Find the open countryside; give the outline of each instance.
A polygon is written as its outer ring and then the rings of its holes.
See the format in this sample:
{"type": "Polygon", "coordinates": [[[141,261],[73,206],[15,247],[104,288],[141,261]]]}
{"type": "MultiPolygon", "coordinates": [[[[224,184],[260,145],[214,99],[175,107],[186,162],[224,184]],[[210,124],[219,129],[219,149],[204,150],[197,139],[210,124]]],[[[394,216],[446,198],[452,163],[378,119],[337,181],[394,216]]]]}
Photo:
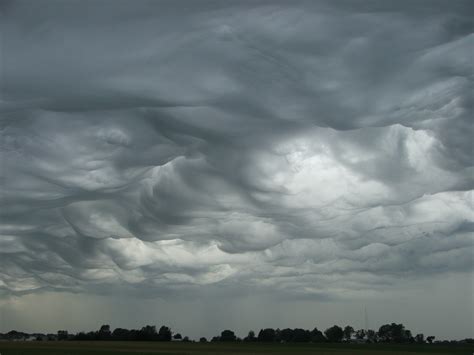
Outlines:
{"type": "Polygon", "coordinates": [[[118,354],[122,355],[133,354],[245,354],[313,354],[317,355],[334,354],[346,355],[355,354],[383,354],[387,355],[408,354],[474,354],[474,340],[470,338],[459,340],[436,340],[434,336],[426,336],[422,333],[414,335],[402,324],[388,323],[379,327],[377,331],[370,329],[355,329],[349,325],[342,327],[335,325],[322,331],[316,327],[312,330],[297,328],[293,329],[289,328],[278,329],[268,328],[262,329],[257,333],[251,330],[246,337],[240,338],[231,330],[227,329],[209,339],[202,337],[196,341],[173,331],[165,325],[158,328],[153,325],[146,325],[139,329],[112,328],[107,324],[103,325],[97,330],[73,334],[65,330],[59,330],[56,334],[26,333],[13,330],[5,334],[0,334],[0,355],[69,355],[96,354],[105,355],[118,354]]]}

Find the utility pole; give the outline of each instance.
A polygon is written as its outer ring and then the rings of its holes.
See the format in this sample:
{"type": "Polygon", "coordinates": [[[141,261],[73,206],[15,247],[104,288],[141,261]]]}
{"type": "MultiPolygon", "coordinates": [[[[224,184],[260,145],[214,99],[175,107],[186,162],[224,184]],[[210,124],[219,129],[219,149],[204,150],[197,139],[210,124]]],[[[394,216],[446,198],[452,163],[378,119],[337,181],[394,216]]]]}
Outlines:
{"type": "Polygon", "coordinates": [[[366,332],[369,328],[368,315],[367,311],[367,307],[364,307],[364,318],[365,324],[364,324],[366,332]]]}

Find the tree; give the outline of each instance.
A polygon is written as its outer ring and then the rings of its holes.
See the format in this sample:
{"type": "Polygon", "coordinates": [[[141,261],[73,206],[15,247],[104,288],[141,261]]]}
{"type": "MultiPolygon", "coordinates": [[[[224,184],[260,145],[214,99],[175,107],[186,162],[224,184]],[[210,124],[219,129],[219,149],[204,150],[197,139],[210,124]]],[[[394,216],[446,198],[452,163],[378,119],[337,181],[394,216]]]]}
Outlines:
{"type": "Polygon", "coordinates": [[[128,329],[120,328],[116,328],[112,333],[112,338],[115,340],[120,340],[124,341],[127,340],[131,340],[131,333],[128,329]]]}
{"type": "Polygon", "coordinates": [[[247,336],[247,337],[244,338],[244,341],[249,342],[253,342],[257,340],[257,338],[255,336],[255,332],[252,330],[250,330],[247,336]]]}
{"type": "Polygon", "coordinates": [[[348,325],[344,328],[343,333],[344,331],[344,339],[348,341],[350,340],[355,331],[354,332],[354,328],[348,325]]]}
{"type": "Polygon", "coordinates": [[[373,343],[377,341],[376,336],[376,332],[374,330],[370,329],[366,331],[367,340],[372,343],[373,343]]]}
{"type": "MultiPolygon", "coordinates": [[[[312,333],[307,330],[299,328],[292,329],[286,328],[282,330],[277,329],[275,332],[275,336],[274,341],[282,342],[286,343],[293,342],[308,342],[312,340],[312,333]]],[[[268,336],[269,340],[271,337],[271,331],[269,331],[268,334],[262,334],[263,337],[268,336]]]]}
{"type": "Polygon", "coordinates": [[[67,340],[68,338],[68,331],[66,330],[58,330],[57,335],[57,339],[60,340],[67,340]]]}
{"type": "Polygon", "coordinates": [[[259,332],[258,337],[258,341],[261,342],[274,342],[276,339],[276,333],[274,329],[270,328],[265,328],[267,329],[261,329],[259,332]]]}
{"type": "Polygon", "coordinates": [[[182,340],[182,335],[179,333],[178,333],[174,335],[173,338],[173,339],[178,340],[182,340]]]}
{"type": "Polygon", "coordinates": [[[334,325],[334,326],[327,329],[326,329],[324,333],[329,342],[340,342],[342,339],[344,335],[343,329],[340,327],[336,325],[334,325]]]}
{"type": "Polygon", "coordinates": [[[109,325],[102,325],[100,328],[99,332],[102,333],[109,333],[111,332],[110,327],[109,325]]]}
{"type": "Polygon", "coordinates": [[[320,331],[315,327],[310,333],[311,339],[311,341],[317,343],[321,342],[325,342],[327,340],[322,332],[320,331]]]}
{"type": "Polygon", "coordinates": [[[397,324],[393,323],[391,324],[392,330],[392,337],[394,342],[400,343],[404,341],[406,339],[410,337],[411,337],[411,331],[410,334],[405,332],[405,326],[404,328],[403,324],[397,324]]]}
{"type": "Polygon", "coordinates": [[[424,334],[420,333],[421,334],[417,334],[415,337],[415,342],[421,344],[425,343],[424,338],[424,334]]]}
{"type": "Polygon", "coordinates": [[[364,329],[360,329],[356,331],[355,334],[356,339],[362,340],[363,339],[366,337],[366,333],[364,329]]]}
{"type": "Polygon", "coordinates": [[[236,340],[236,336],[234,332],[230,330],[225,330],[221,332],[220,340],[223,341],[234,341],[236,340]]]}
{"type": "Polygon", "coordinates": [[[431,344],[432,344],[435,338],[435,336],[428,336],[427,339],[428,343],[431,344]]]}
{"type": "Polygon", "coordinates": [[[279,336],[279,340],[286,343],[291,342],[293,339],[294,333],[293,335],[293,330],[288,328],[284,328],[286,329],[281,330],[279,336]]]}
{"type": "Polygon", "coordinates": [[[155,340],[157,336],[156,328],[155,326],[147,325],[145,327],[141,327],[143,328],[138,332],[137,336],[138,340],[155,340]]]}
{"type": "Polygon", "coordinates": [[[295,328],[293,331],[293,335],[291,341],[294,342],[309,342],[311,338],[311,333],[307,330],[301,329],[299,328],[295,328]]]}
{"type": "Polygon", "coordinates": [[[98,336],[99,340],[110,340],[111,336],[111,332],[110,327],[109,325],[102,325],[100,328],[99,332],[98,330],[98,336]]]}
{"type": "Polygon", "coordinates": [[[405,329],[403,324],[390,323],[392,324],[387,324],[383,325],[379,328],[378,335],[377,333],[379,339],[384,342],[393,342],[400,343],[410,341],[412,340],[411,331],[405,329]]]}
{"type": "Polygon", "coordinates": [[[378,337],[381,341],[385,342],[389,342],[391,339],[391,328],[390,324],[385,324],[380,327],[378,331],[378,337]]]}
{"type": "Polygon", "coordinates": [[[158,340],[161,341],[171,341],[172,337],[172,333],[170,328],[165,326],[161,326],[158,332],[158,340]]]}
{"type": "Polygon", "coordinates": [[[200,343],[206,343],[207,341],[208,340],[204,337],[201,337],[199,340],[200,343]]]}

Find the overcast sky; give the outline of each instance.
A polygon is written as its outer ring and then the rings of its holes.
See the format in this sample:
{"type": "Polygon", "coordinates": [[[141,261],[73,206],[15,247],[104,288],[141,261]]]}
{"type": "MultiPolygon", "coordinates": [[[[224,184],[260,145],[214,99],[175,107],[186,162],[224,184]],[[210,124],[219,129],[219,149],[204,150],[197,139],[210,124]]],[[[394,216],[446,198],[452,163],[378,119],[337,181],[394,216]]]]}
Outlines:
{"type": "Polygon", "coordinates": [[[335,324],[364,328],[364,307],[372,329],[388,322],[402,322],[413,331],[444,338],[474,337],[473,268],[473,93],[474,3],[470,1],[86,1],[1,1],[0,189],[0,332],[15,328],[27,331],[90,330],[108,322],[112,328],[164,324],[193,337],[214,335],[228,327],[244,337],[248,330],[266,327],[325,328],[335,324]]]}

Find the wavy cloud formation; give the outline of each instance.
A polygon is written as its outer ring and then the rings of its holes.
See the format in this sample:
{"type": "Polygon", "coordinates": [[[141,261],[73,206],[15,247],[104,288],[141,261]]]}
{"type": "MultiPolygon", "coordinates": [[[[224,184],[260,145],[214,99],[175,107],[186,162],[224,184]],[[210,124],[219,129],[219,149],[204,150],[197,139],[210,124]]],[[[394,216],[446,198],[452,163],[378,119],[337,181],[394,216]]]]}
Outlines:
{"type": "Polygon", "coordinates": [[[0,290],[6,296],[49,290],[106,294],[112,290],[150,297],[165,297],[213,286],[243,292],[272,291],[281,298],[345,299],[400,288],[406,280],[473,270],[473,151],[472,138],[474,10],[470,1],[419,1],[396,4],[366,1],[337,2],[295,1],[226,2],[124,1],[11,1],[2,3],[2,56],[1,145],[0,290]]]}

